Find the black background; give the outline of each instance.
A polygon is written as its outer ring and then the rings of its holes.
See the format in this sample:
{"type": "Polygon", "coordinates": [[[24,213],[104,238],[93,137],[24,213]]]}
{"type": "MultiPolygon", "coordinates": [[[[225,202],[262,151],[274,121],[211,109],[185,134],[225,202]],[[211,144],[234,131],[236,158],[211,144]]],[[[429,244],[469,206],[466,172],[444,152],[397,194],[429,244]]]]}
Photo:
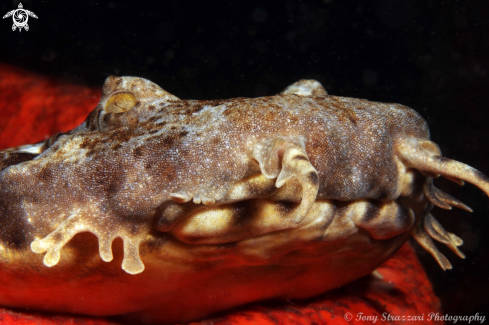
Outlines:
{"type": "MultiPolygon", "coordinates": [[[[33,11],[39,18],[29,18],[30,31],[12,32],[12,18],[0,20],[0,61],[79,84],[100,86],[108,75],[133,75],[150,79],[180,98],[204,99],[272,95],[301,78],[313,78],[319,80],[330,94],[405,104],[419,111],[430,124],[433,140],[439,144],[445,156],[465,162],[489,174],[488,128],[489,57],[489,6],[487,1],[387,1],[310,0],[258,1],[132,1],[128,4],[118,1],[30,1],[22,1],[24,8],[33,11]]],[[[489,311],[489,199],[472,185],[461,187],[440,179],[436,185],[474,208],[474,213],[436,209],[433,213],[446,229],[462,237],[467,258],[461,261],[447,249],[440,248],[454,265],[454,270],[443,272],[428,254],[420,250],[419,254],[441,300],[444,311],[451,315],[471,315],[489,311]]],[[[0,8],[1,15],[17,7],[19,1],[1,1],[0,8]]]]}

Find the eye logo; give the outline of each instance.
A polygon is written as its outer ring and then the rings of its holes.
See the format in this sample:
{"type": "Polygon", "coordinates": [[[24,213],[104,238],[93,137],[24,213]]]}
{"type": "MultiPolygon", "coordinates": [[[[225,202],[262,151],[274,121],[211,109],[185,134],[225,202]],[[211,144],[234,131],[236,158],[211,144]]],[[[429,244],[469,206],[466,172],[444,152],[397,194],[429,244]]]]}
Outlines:
{"type": "Polygon", "coordinates": [[[27,32],[29,29],[29,27],[27,23],[28,21],[28,17],[30,16],[37,19],[38,17],[31,11],[23,9],[23,7],[22,3],[19,3],[18,8],[9,12],[3,16],[3,19],[7,18],[11,16],[13,17],[13,20],[12,31],[14,31],[18,28],[20,33],[22,29],[23,27],[27,32]]]}

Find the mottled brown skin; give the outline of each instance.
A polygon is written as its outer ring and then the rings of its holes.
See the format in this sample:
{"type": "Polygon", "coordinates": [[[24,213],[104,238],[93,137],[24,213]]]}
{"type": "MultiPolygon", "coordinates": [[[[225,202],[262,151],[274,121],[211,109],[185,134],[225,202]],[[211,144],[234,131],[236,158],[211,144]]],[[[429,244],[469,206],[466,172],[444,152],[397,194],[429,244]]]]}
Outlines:
{"type": "Polygon", "coordinates": [[[147,80],[130,77],[109,77],[104,86],[101,101],[83,124],[66,134],[58,134],[42,143],[0,151],[0,305],[52,311],[98,315],[132,314],[136,319],[145,313],[162,322],[189,321],[248,302],[271,298],[305,298],[342,285],[371,272],[397,249],[411,235],[434,256],[444,270],[452,266],[436,248],[431,238],[446,244],[460,256],[461,238],[445,231],[430,213],[434,205],[447,209],[453,206],[469,210],[467,206],[433,186],[433,178],[441,175],[459,183],[466,180],[489,194],[489,180],[480,172],[464,164],[442,157],[437,145],[430,141],[427,124],[415,111],[402,105],[377,103],[358,99],[329,96],[317,81],[300,80],[276,96],[209,101],[180,100],[147,80]]]}

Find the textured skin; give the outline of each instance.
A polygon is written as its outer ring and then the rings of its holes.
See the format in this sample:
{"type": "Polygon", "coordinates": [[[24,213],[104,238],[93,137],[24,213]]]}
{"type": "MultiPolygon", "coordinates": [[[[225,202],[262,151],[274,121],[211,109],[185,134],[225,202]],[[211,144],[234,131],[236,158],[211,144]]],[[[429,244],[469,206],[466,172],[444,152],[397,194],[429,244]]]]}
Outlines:
{"type": "MultiPolygon", "coordinates": [[[[307,97],[291,94],[253,99],[237,99],[222,101],[189,101],[179,100],[148,81],[139,78],[111,77],[105,83],[100,104],[89,116],[86,122],[67,135],[55,136],[41,148],[42,154],[31,161],[8,168],[1,175],[3,196],[8,198],[9,205],[4,208],[4,215],[14,217],[23,224],[24,234],[14,234],[9,228],[0,232],[0,239],[15,247],[32,243],[35,229],[49,225],[32,225],[33,215],[42,220],[51,219],[50,223],[71,222],[68,227],[95,232],[105,247],[100,250],[104,260],[112,260],[108,247],[115,237],[121,236],[132,250],[131,256],[137,254],[137,247],[149,230],[157,208],[170,201],[172,193],[184,194],[184,202],[192,198],[194,203],[220,204],[272,194],[273,183],[256,186],[231,198],[227,194],[235,184],[261,172],[257,160],[265,166],[261,170],[272,179],[278,177],[278,162],[268,163],[288,142],[299,148],[304,146],[308,156],[299,153],[318,170],[319,183],[318,198],[347,201],[365,198],[392,200],[400,195],[404,170],[400,170],[394,154],[394,145],[397,139],[409,137],[424,139],[428,137],[428,129],[423,119],[412,110],[400,105],[371,103],[367,101],[329,96],[307,97]],[[121,90],[136,96],[134,107],[127,112],[112,113],[112,100],[121,90]],[[131,235],[133,226],[138,228],[138,233],[131,235]],[[101,234],[100,229],[111,230],[108,234],[101,234]]],[[[134,274],[142,270],[142,263],[133,259],[128,267],[134,274]]],[[[50,260],[46,264],[54,265],[59,257],[59,249],[50,260]]],[[[42,252],[50,243],[36,245],[35,251],[42,252]]],[[[73,231],[64,231],[67,237],[71,238],[73,231]]],[[[10,164],[10,158],[4,158],[4,165],[10,164]]]]}
{"type": "Polygon", "coordinates": [[[441,157],[438,147],[430,141],[426,123],[416,112],[402,105],[373,103],[365,100],[328,96],[316,81],[301,81],[289,87],[280,95],[262,98],[213,101],[180,100],[147,80],[129,77],[110,77],[105,83],[101,101],[83,124],[66,134],[59,134],[42,143],[0,151],[0,246],[2,278],[0,304],[52,311],[99,315],[130,314],[136,318],[145,313],[161,321],[188,321],[246,303],[268,298],[306,298],[342,285],[371,272],[401,246],[411,234],[436,257],[443,269],[451,267],[448,261],[434,246],[430,238],[443,242],[461,256],[459,238],[445,231],[429,213],[433,206],[469,208],[433,186],[432,179],[440,174],[454,181],[467,180],[489,193],[488,179],[479,172],[463,164],[441,157]],[[93,236],[80,232],[90,232],[98,237],[98,248],[93,236]]]}

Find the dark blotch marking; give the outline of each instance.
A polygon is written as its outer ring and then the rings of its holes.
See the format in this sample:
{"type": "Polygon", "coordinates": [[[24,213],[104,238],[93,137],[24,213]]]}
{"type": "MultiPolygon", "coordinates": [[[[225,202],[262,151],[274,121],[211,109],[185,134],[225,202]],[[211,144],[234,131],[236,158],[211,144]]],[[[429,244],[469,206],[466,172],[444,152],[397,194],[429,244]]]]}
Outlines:
{"type": "Polygon", "coordinates": [[[123,182],[122,182],[117,179],[111,178],[106,180],[110,181],[109,182],[104,184],[106,185],[104,189],[106,193],[110,196],[114,196],[118,194],[122,188],[123,186],[123,182]]]}
{"type": "Polygon", "coordinates": [[[314,184],[316,187],[319,183],[319,181],[317,173],[318,172],[312,171],[309,174],[309,178],[312,184],[314,184]]]}
{"type": "Polygon", "coordinates": [[[163,145],[168,146],[166,147],[171,147],[173,144],[175,140],[173,137],[166,137],[166,138],[162,140],[163,145]]]}
{"type": "Polygon", "coordinates": [[[108,123],[110,122],[112,118],[112,114],[110,113],[106,113],[103,118],[103,120],[106,124],[110,124],[108,123]]]}
{"type": "Polygon", "coordinates": [[[232,211],[232,216],[234,225],[239,226],[243,226],[248,223],[252,219],[254,215],[256,215],[256,206],[248,201],[242,201],[234,204],[234,208],[232,211]]]}
{"type": "Polygon", "coordinates": [[[210,140],[210,144],[213,145],[211,146],[216,148],[219,147],[220,143],[221,143],[221,139],[217,137],[214,137],[210,140]]]}
{"type": "Polygon", "coordinates": [[[124,143],[129,141],[133,138],[135,137],[134,130],[130,128],[122,128],[115,130],[111,130],[111,132],[106,134],[105,139],[103,138],[98,140],[98,142],[103,143],[109,139],[118,143],[124,143]]]}
{"type": "Polygon", "coordinates": [[[309,160],[306,156],[302,155],[295,155],[297,156],[293,157],[293,159],[302,160],[309,161],[309,160]]]}
{"type": "Polygon", "coordinates": [[[23,249],[29,246],[33,239],[31,235],[32,231],[32,226],[27,221],[27,217],[21,208],[22,204],[21,198],[11,193],[4,193],[6,192],[0,194],[0,220],[2,220],[2,227],[0,227],[0,241],[5,245],[13,249],[23,249]]]}
{"type": "MultiPolygon", "coordinates": [[[[373,203],[372,201],[369,201],[369,203],[363,216],[362,219],[364,222],[368,222],[374,219],[378,216],[378,213],[381,208],[382,207],[377,204],[373,203]]],[[[382,205],[384,204],[379,204],[382,205]]]]}
{"type": "Polygon", "coordinates": [[[9,221],[9,224],[5,226],[0,234],[1,241],[9,247],[11,248],[20,249],[27,247],[33,239],[27,239],[26,233],[26,228],[28,225],[20,218],[14,218],[14,220],[9,221]]]}
{"type": "Polygon", "coordinates": [[[233,110],[229,108],[227,108],[222,114],[225,116],[227,116],[233,113],[233,110]]]}
{"type": "Polygon", "coordinates": [[[146,249],[148,249],[150,253],[158,253],[167,240],[166,236],[161,236],[161,233],[154,229],[153,228],[150,232],[151,236],[146,239],[145,241],[145,245],[146,249]]]}
{"type": "Polygon", "coordinates": [[[112,150],[116,151],[122,148],[122,145],[118,143],[116,144],[112,147],[112,150]]]}
{"type": "MultiPolygon", "coordinates": [[[[346,110],[345,112],[348,119],[354,126],[357,126],[357,122],[358,118],[354,112],[350,110],[346,110]]],[[[360,108],[355,108],[358,109],[360,108]]]]}
{"type": "Polygon", "coordinates": [[[215,247],[218,249],[224,250],[228,249],[231,249],[237,246],[238,242],[236,241],[234,242],[220,244],[215,247]]]}
{"type": "Polygon", "coordinates": [[[193,105],[185,112],[187,115],[191,115],[200,111],[203,109],[204,105],[193,105]]]}
{"type": "Polygon", "coordinates": [[[300,203],[285,201],[280,201],[279,210],[283,215],[288,215],[293,212],[293,210],[297,208],[300,204],[300,203]]]}
{"type": "Polygon", "coordinates": [[[383,189],[379,189],[379,191],[377,195],[376,194],[376,199],[381,200],[385,200],[389,199],[390,195],[388,194],[390,194],[387,190],[383,189]]]}
{"type": "Polygon", "coordinates": [[[88,137],[85,137],[85,138],[81,144],[80,143],[80,148],[83,149],[91,150],[95,149],[95,147],[97,143],[97,141],[92,140],[88,137]]]}
{"type": "Polygon", "coordinates": [[[86,128],[90,131],[94,131],[99,130],[98,120],[100,115],[102,112],[102,110],[96,108],[89,114],[85,122],[86,128]]]}
{"type": "Polygon", "coordinates": [[[149,107],[148,105],[148,110],[153,111],[157,108],[156,107],[152,105],[150,105],[149,107]]]}
{"type": "Polygon", "coordinates": [[[183,131],[179,133],[179,136],[182,137],[186,136],[189,132],[187,131],[183,131]]]}
{"type": "Polygon", "coordinates": [[[13,153],[8,153],[6,158],[4,158],[0,159],[0,171],[10,166],[34,159],[37,155],[37,154],[28,153],[20,152],[11,152],[13,153]]]}
{"type": "Polygon", "coordinates": [[[40,170],[38,174],[36,174],[36,178],[41,180],[44,181],[52,182],[53,178],[55,178],[55,174],[52,169],[50,165],[51,164],[48,164],[40,170]]]}
{"type": "Polygon", "coordinates": [[[191,115],[200,111],[205,107],[203,106],[208,106],[213,107],[221,105],[223,101],[221,100],[209,100],[207,101],[201,101],[192,103],[189,105],[186,103],[179,102],[173,107],[178,108],[183,108],[184,110],[181,114],[188,115],[186,116],[191,115]]]}
{"type": "Polygon", "coordinates": [[[442,156],[436,156],[434,157],[438,159],[440,163],[447,163],[452,161],[453,160],[442,156]]]}
{"type": "Polygon", "coordinates": [[[136,158],[141,158],[143,155],[141,147],[137,147],[137,148],[133,150],[133,156],[136,158]]]}
{"type": "Polygon", "coordinates": [[[137,119],[135,120],[129,116],[128,116],[126,112],[121,112],[123,113],[109,113],[105,114],[103,120],[106,125],[106,127],[112,129],[120,127],[124,125],[131,124],[135,124],[137,123],[137,119]]]}
{"type": "MultiPolygon", "coordinates": [[[[192,202],[182,203],[177,203],[170,201],[159,206],[156,211],[155,216],[154,226],[158,231],[162,231],[164,232],[168,231],[178,222],[184,217],[192,215],[195,211],[199,210],[203,207],[192,202]]],[[[200,236],[195,238],[201,238],[200,236]]]]}
{"type": "Polygon", "coordinates": [[[489,183],[489,179],[486,175],[481,172],[477,170],[474,171],[474,176],[476,177],[482,181],[487,182],[485,183],[489,183]]]}

